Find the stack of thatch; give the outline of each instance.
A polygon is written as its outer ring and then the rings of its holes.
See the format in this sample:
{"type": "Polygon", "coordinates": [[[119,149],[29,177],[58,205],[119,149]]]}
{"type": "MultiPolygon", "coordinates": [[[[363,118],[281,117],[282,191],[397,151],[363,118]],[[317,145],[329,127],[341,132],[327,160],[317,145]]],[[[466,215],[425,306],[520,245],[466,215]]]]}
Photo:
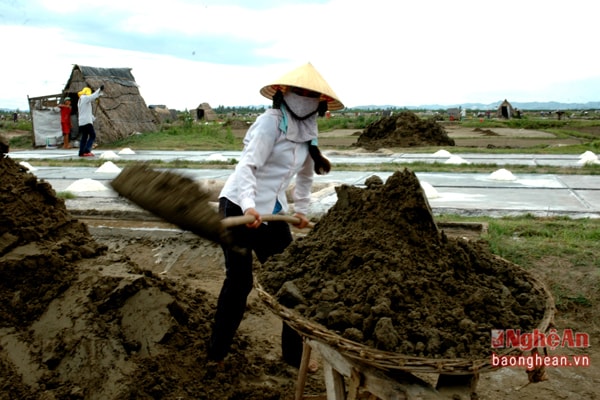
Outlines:
{"type": "MultiPolygon", "coordinates": [[[[156,131],[157,127],[156,118],[146,104],[141,95],[130,68],[100,68],[75,65],[64,89],[64,93],[74,99],[73,107],[77,108],[77,93],[86,86],[94,90],[104,84],[104,95],[99,98],[94,108],[94,114],[96,118],[95,125],[98,143],[109,142],[124,138],[137,133],[144,133],[156,131]]],[[[75,137],[77,132],[77,126],[73,126],[75,137]]]]}

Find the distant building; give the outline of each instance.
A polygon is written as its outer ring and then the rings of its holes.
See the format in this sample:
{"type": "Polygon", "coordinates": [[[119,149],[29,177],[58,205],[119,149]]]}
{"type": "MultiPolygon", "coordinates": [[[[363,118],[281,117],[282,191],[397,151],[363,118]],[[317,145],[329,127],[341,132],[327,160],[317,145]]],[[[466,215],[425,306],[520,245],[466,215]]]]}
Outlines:
{"type": "Polygon", "coordinates": [[[37,97],[28,97],[29,106],[33,125],[34,146],[46,145],[48,139],[57,140],[62,140],[62,134],[60,122],[60,113],[57,106],[68,96],[72,99],[72,137],[76,137],[78,133],[78,121],[77,114],[78,92],[85,87],[95,90],[104,84],[103,95],[94,102],[93,111],[96,118],[94,122],[98,143],[106,143],[127,137],[140,132],[154,132],[158,128],[155,116],[147,106],[140,93],[130,68],[100,68],[78,65],[74,65],[67,83],[64,88],[62,93],[37,97]]]}
{"type": "Polygon", "coordinates": [[[461,107],[457,107],[459,108],[451,108],[447,109],[447,112],[450,120],[452,121],[456,120],[457,121],[461,120],[462,115],[462,111],[461,107]]]}
{"type": "Polygon", "coordinates": [[[497,116],[498,118],[502,118],[509,119],[514,117],[515,115],[515,111],[511,104],[505,99],[499,106],[497,110],[497,116]]]}
{"type": "Polygon", "coordinates": [[[204,120],[208,122],[214,121],[217,120],[217,115],[216,113],[211,107],[208,103],[201,103],[195,110],[194,120],[204,120]]]}
{"type": "Polygon", "coordinates": [[[173,109],[168,109],[167,105],[149,105],[148,107],[154,114],[157,120],[162,123],[167,122],[173,122],[177,120],[177,111],[173,109]]]}

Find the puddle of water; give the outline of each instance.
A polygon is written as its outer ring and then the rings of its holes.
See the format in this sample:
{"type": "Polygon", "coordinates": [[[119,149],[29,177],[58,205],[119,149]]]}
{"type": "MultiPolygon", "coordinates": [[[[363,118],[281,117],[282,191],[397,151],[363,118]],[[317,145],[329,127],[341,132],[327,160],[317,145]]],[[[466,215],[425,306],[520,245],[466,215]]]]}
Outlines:
{"type": "Polygon", "coordinates": [[[99,219],[79,218],[80,221],[91,227],[100,228],[116,228],[137,230],[135,229],[144,230],[157,230],[178,231],[182,231],[177,226],[161,221],[150,221],[128,220],[104,219],[99,219]]]}

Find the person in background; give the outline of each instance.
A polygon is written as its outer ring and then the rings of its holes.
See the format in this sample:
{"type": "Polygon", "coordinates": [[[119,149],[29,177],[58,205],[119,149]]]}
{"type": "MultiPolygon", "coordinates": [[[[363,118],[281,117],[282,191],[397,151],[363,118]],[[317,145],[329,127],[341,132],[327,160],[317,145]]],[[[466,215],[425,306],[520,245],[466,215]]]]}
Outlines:
{"type": "Polygon", "coordinates": [[[71,105],[71,101],[70,97],[65,97],[64,103],[60,104],[59,105],[61,116],[61,126],[63,138],[63,149],[69,149],[70,147],[69,140],[71,132],[71,121],[70,117],[72,108],[71,105]]]}
{"type": "MultiPolygon", "coordinates": [[[[317,146],[318,127],[317,116],[324,116],[328,109],[338,110],[344,107],[334,92],[309,62],[259,90],[262,95],[273,101],[273,106],[258,117],[246,134],[242,154],[234,171],[228,178],[219,196],[219,211],[222,217],[249,215],[254,216],[254,222],[231,228],[233,247],[223,246],[226,268],[224,281],[218,299],[212,334],[208,348],[208,359],[221,363],[229,352],[236,332],[243,318],[248,296],[253,286],[253,252],[262,264],[272,255],[282,252],[293,240],[290,227],[286,222],[262,222],[261,215],[288,213],[286,191],[295,176],[295,188],[292,194],[294,201],[294,216],[298,218],[297,228],[305,228],[309,222],[307,216],[314,173],[327,174],[331,167],[329,161],[323,157],[317,146]]],[[[282,349],[283,359],[292,366],[299,367],[302,356],[302,338],[284,322],[282,333],[282,349]]],[[[283,304],[292,308],[296,304],[283,304]]]]}
{"type": "Polygon", "coordinates": [[[79,98],[78,105],[79,130],[81,134],[81,139],[79,149],[79,157],[92,157],[95,155],[91,152],[96,136],[93,124],[95,118],[93,114],[92,106],[93,101],[101,95],[105,85],[101,85],[93,94],[89,87],[84,87],[78,94],[79,98]]]}

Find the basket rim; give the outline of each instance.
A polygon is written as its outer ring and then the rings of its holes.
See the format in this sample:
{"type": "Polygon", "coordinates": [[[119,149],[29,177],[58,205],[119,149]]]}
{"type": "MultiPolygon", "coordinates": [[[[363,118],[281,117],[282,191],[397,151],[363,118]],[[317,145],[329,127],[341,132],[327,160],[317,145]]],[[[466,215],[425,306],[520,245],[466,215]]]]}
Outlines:
{"type": "MultiPolygon", "coordinates": [[[[411,372],[438,373],[462,375],[493,371],[502,367],[492,365],[490,357],[477,359],[457,358],[433,358],[413,356],[376,349],[348,339],[320,324],[309,320],[297,312],[282,305],[270,294],[266,291],[255,278],[254,287],[263,303],[275,314],[301,335],[311,339],[323,342],[338,351],[343,355],[361,363],[384,370],[401,370],[411,372]]],[[[526,274],[530,283],[545,293],[546,301],[544,315],[536,328],[540,332],[546,332],[552,327],[555,313],[555,305],[553,297],[546,285],[533,274],[514,263],[494,254],[494,257],[519,268],[526,274]]],[[[523,353],[518,348],[509,348],[497,354],[504,355],[523,353]]]]}

